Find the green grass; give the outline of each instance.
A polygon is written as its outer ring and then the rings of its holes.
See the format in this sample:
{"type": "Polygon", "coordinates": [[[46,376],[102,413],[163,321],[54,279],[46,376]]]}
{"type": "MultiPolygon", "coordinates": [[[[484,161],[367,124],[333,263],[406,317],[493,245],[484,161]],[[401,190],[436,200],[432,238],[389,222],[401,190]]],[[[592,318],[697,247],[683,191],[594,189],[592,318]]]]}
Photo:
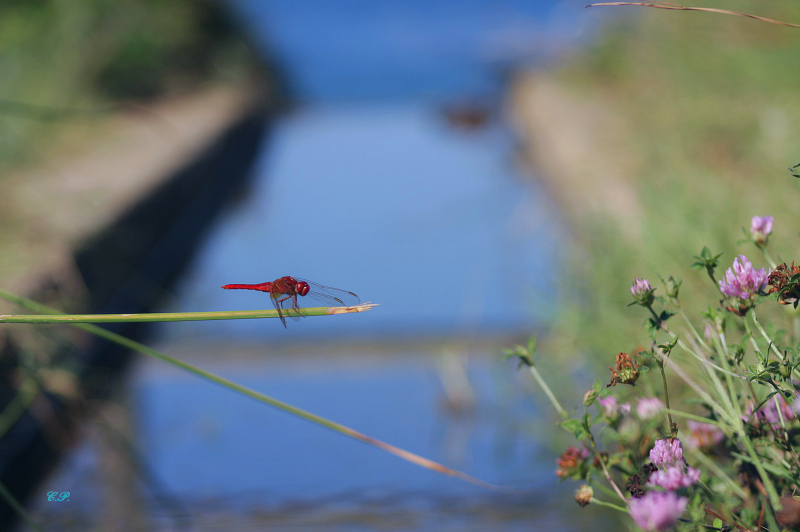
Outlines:
{"type": "MultiPolygon", "coordinates": [[[[682,298],[691,317],[719,298],[705,273],[689,269],[692,258],[706,244],[714,252],[724,251],[717,279],[740,252],[746,254],[759,267],[767,265],[752,244],[736,245],[752,216],[773,214],[776,220],[771,246],[794,254],[774,258],[791,262],[799,250],[797,217],[800,181],[791,177],[786,168],[800,161],[800,69],[796,68],[800,50],[800,30],[725,15],[626,8],[634,16],[608,27],[599,41],[550,74],[578,98],[605,102],[626,126],[624,140],[615,148],[636,161],[635,170],[625,177],[644,211],[643,219],[633,220],[642,238],[627,237],[611,216],[571,221],[580,241],[578,272],[569,283],[580,304],[567,310],[559,328],[575,337],[580,347],[608,361],[616,352],[634,349],[637,344],[648,345],[640,326],[646,317],[634,308],[624,308],[631,301],[629,289],[634,277],[647,277],[663,292],[657,274],[683,277],[682,298]]],[[[710,2],[701,5],[745,11],[790,22],[800,22],[800,7],[791,2],[710,2]]],[[[602,180],[601,174],[586,178],[602,180]]]]}
{"type": "Polygon", "coordinates": [[[238,81],[254,70],[255,59],[231,18],[217,2],[185,0],[162,2],[147,0],[91,0],[67,2],[61,0],[21,1],[0,2],[0,162],[0,171],[22,164],[40,164],[52,145],[62,143],[77,131],[86,134],[80,127],[113,111],[116,103],[185,91],[211,80],[238,81]]]}

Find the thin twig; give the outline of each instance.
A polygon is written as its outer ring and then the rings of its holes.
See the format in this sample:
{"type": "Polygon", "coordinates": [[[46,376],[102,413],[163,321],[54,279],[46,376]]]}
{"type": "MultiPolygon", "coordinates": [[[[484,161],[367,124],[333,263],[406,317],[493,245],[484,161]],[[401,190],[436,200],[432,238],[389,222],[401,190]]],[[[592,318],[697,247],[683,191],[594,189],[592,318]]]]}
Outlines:
{"type": "Polygon", "coordinates": [[[620,497],[624,503],[628,504],[628,501],[612,478],[608,469],[607,468],[605,461],[597,446],[592,433],[588,430],[589,441],[596,458],[599,462],[603,471],[605,477],[616,493],[620,497]]]}
{"type": "Polygon", "coordinates": [[[796,28],[800,28],[800,25],[776,20],[751,14],[729,10],[715,8],[699,7],[690,7],[664,2],[655,3],[635,2],[605,2],[601,3],[595,3],[587,5],[586,9],[593,7],[622,6],[635,6],[646,7],[669,10],[694,11],[701,11],[721,14],[741,16],[773,24],[796,28]]]}

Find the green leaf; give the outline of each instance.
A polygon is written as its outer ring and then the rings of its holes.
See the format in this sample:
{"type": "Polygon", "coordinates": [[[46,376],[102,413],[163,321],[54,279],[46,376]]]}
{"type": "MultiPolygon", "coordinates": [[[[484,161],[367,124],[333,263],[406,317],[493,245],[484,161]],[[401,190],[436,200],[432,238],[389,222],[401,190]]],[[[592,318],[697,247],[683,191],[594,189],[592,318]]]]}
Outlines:
{"type": "Polygon", "coordinates": [[[535,356],[536,350],[536,336],[532,335],[528,343],[528,352],[532,361],[533,357],[535,356]]]}
{"type": "Polygon", "coordinates": [[[575,437],[580,441],[587,439],[589,435],[582,422],[576,419],[570,419],[561,423],[561,426],[566,430],[574,434],[575,437]]]}

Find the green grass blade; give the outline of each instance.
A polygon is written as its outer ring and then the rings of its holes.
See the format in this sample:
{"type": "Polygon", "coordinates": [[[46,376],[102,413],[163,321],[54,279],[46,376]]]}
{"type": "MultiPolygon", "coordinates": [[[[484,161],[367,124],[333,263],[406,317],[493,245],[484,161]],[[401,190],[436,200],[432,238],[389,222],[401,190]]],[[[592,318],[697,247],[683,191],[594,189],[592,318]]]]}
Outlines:
{"type": "MultiPolygon", "coordinates": [[[[202,378],[311,422],[362,442],[376,447],[417,465],[451,476],[488,489],[501,489],[499,487],[415,454],[376,439],[342,425],[273,398],[175,358],[130,339],[92,324],[72,321],[73,326],[85,331],[170,364],[202,378]]],[[[31,310],[59,314],[58,310],[0,289],[0,298],[6,299],[31,310]]],[[[326,315],[332,309],[324,308],[326,315]]],[[[364,306],[371,308],[371,305],[359,305],[364,306]]]]}
{"type": "MultiPolygon", "coordinates": [[[[277,309],[265,309],[263,310],[163,313],[120,314],[52,315],[0,315],[0,323],[54,324],[59,323],[106,323],[129,322],[166,322],[246,319],[279,318],[277,309]]],[[[364,304],[351,307],[315,307],[301,309],[304,316],[317,316],[366,311],[377,305],[371,304],[364,304]]],[[[18,297],[0,290],[0,297],[14,301],[21,304],[18,297]]]]}

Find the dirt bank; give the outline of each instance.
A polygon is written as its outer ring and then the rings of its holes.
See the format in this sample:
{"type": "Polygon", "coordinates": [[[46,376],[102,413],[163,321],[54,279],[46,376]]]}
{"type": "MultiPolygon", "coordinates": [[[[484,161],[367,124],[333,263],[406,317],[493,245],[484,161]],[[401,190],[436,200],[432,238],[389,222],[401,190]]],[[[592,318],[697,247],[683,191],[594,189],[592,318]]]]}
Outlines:
{"type": "Polygon", "coordinates": [[[521,72],[510,87],[510,113],[521,142],[525,160],[534,168],[569,219],[579,223],[599,214],[609,215],[628,236],[638,238],[636,222],[642,219],[641,207],[630,185],[641,163],[626,150],[620,148],[629,132],[629,127],[614,110],[615,103],[601,95],[576,92],[545,72],[521,72]]]}
{"type": "MultiPolygon", "coordinates": [[[[212,86],[193,94],[165,99],[139,107],[128,107],[91,126],[90,141],[82,143],[82,152],[62,150],[60,154],[35,167],[19,171],[0,180],[0,225],[0,286],[15,293],[28,294],[47,276],[59,279],[72,275],[71,252],[79,242],[100,230],[162,183],[176,169],[194,157],[253,105],[257,94],[256,89],[226,86],[212,86]]],[[[1,303],[0,310],[8,308],[1,303]]]]}

